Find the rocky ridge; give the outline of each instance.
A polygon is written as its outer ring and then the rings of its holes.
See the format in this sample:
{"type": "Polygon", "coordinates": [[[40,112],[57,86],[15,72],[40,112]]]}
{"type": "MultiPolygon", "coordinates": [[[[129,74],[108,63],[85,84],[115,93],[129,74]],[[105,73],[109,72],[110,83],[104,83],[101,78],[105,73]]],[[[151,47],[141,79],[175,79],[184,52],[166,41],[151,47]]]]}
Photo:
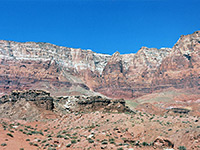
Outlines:
{"type": "Polygon", "coordinates": [[[125,101],[122,99],[115,99],[115,100],[104,98],[100,96],[79,96],[57,97],[51,97],[49,92],[44,91],[40,90],[27,90],[23,91],[14,91],[9,95],[5,95],[1,97],[0,98],[0,117],[3,118],[18,119],[33,120],[38,119],[51,118],[51,116],[56,116],[60,115],[61,116],[68,113],[78,113],[82,112],[85,113],[89,113],[97,111],[104,112],[118,112],[122,113],[126,112],[133,113],[133,112],[129,107],[125,105],[125,101]]]}
{"type": "Polygon", "coordinates": [[[125,112],[134,113],[129,107],[125,105],[125,100],[121,99],[112,99],[104,98],[100,96],[68,96],[66,97],[58,97],[54,100],[56,101],[55,104],[58,110],[59,111],[71,113],[78,112],[76,113],[85,112],[83,113],[89,112],[93,112],[97,111],[104,112],[110,112],[123,113],[125,112]]]}
{"type": "Polygon", "coordinates": [[[44,91],[38,90],[28,90],[26,91],[14,91],[9,95],[5,95],[1,97],[0,98],[0,117],[4,118],[17,119],[31,120],[42,119],[43,117],[48,118],[48,116],[54,116],[56,115],[52,112],[54,108],[53,98],[50,95],[50,93],[44,91]]]}
{"type": "Polygon", "coordinates": [[[0,80],[1,84],[0,89],[0,93],[4,94],[16,89],[22,90],[25,89],[37,89],[46,90],[56,96],[61,95],[97,95],[100,93],[109,97],[132,99],[155,91],[165,89],[171,87],[181,89],[194,88],[195,90],[199,90],[200,82],[199,78],[200,74],[200,31],[193,32],[193,34],[182,36],[174,46],[173,48],[161,48],[161,49],[142,47],[136,54],[129,54],[121,55],[117,52],[111,56],[106,54],[99,54],[91,51],[64,47],[46,43],[40,43],[30,42],[22,43],[10,41],[0,41],[0,61],[1,73],[0,80]]]}

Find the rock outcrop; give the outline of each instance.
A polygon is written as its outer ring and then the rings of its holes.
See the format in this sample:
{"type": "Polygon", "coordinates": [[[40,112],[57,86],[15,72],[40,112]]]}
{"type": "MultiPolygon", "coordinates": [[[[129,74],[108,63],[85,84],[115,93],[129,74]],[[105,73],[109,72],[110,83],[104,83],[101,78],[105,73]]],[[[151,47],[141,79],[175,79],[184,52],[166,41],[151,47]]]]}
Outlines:
{"type": "Polygon", "coordinates": [[[38,90],[29,90],[25,91],[14,91],[9,95],[5,95],[0,98],[0,117],[5,117],[13,119],[29,119],[29,120],[42,118],[45,112],[46,112],[51,115],[54,115],[53,111],[54,107],[53,99],[50,95],[50,93],[44,91],[38,90]]]}
{"type": "Polygon", "coordinates": [[[91,97],[85,96],[70,96],[68,97],[58,97],[56,100],[55,104],[57,108],[58,111],[68,112],[72,113],[73,112],[92,112],[96,111],[107,112],[121,112],[119,113],[126,112],[133,113],[133,112],[129,107],[125,105],[125,101],[122,99],[110,99],[104,98],[100,96],[89,96],[91,97]]]}
{"type": "Polygon", "coordinates": [[[172,111],[174,113],[184,114],[188,114],[191,110],[184,108],[172,108],[168,110],[168,112],[172,111]]]}
{"type": "Polygon", "coordinates": [[[170,140],[166,138],[162,137],[157,137],[153,143],[154,148],[174,148],[174,143],[170,140]]]}
{"type": "Polygon", "coordinates": [[[49,90],[54,96],[63,95],[61,96],[72,95],[98,95],[94,92],[100,93],[109,97],[132,99],[153,92],[153,91],[165,89],[171,87],[179,89],[184,89],[191,88],[196,90],[200,90],[200,39],[200,31],[193,32],[193,34],[182,36],[174,46],[173,48],[161,48],[161,49],[142,47],[136,54],[129,54],[121,55],[117,52],[112,55],[98,54],[89,50],[84,50],[64,47],[46,43],[39,43],[31,42],[21,43],[10,41],[0,41],[0,94],[8,93],[14,90],[34,89],[49,90]]]}
{"type": "Polygon", "coordinates": [[[99,96],[79,96],[57,97],[51,97],[49,92],[44,91],[40,90],[26,90],[24,91],[14,91],[9,95],[5,95],[1,97],[0,98],[0,117],[4,118],[19,119],[32,120],[44,118],[49,118],[45,116],[56,116],[57,114],[61,114],[81,112],[87,113],[88,112],[93,112],[97,111],[106,112],[121,112],[119,113],[128,112],[133,113],[133,112],[129,107],[125,105],[125,101],[122,99],[109,99],[99,96]]]}

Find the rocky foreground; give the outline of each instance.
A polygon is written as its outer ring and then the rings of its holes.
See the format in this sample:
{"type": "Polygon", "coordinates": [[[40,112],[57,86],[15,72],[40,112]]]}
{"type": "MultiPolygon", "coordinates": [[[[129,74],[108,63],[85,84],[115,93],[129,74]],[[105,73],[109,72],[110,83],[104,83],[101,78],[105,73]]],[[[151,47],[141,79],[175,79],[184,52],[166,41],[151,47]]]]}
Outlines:
{"type": "Polygon", "coordinates": [[[12,120],[19,120],[17,119],[26,120],[34,120],[48,118],[54,118],[57,116],[61,116],[67,113],[89,113],[97,111],[108,113],[134,113],[129,107],[125,105],[125,101],[122,99],[112,99],[104,98],[100,96],[75,96],[55,97],[51,97],[49,93],[45,91],[39,90],[26,90],[24,91],[14,91],[9,95],[5,95],[0,98],[0,117],[4,118],[8,118],[12,120]]]}
{"type": "Polygon", "coordinates": [[[151,150],[155,149],[159,150],[168,149],[172,149],[177,150],[181,148],[186,148],[189,150],[196,150],[200,149],[199,145],[200,141],[200,129],[199,122],[200,118],[191,116],[183,115],[174,116],[166,115],[162,116],[139,112],[135,114],[123,113],[110,113],[94,112],[92,113],[87,113],[67,114],[53,119],[45,119],[28,122],[30,121],[17,120],[13,121],[6,119],[0,119],[0,149],[26,149],[30,150],[39,149],[52,149],[56,150],[75,149],[85,150],[90,149],[101,149],[136,150],[151,150]]]}
{"type": "Polygon", "coordinates": [[[180,108],[164,109],[158,108],[149,103],[142,103],[133,109],[131,110],[123,99],[110,99],[99,96],[77,96],[51,97],[50,93],[39,90],[27,90],[25,91],[14,91],[9,95],[5,95],[0,98],[0,149],[29,149],[27,150],[36,149],[57,149],[61,150],[70,149],[97,149],[140,150],[163,149],[179,149],[184,148],[197,150],[200,149],[199,145],[200,141],[200,125],[199,127],[200,116],[193,116],[192,110],[188,108],[180,108]]]}

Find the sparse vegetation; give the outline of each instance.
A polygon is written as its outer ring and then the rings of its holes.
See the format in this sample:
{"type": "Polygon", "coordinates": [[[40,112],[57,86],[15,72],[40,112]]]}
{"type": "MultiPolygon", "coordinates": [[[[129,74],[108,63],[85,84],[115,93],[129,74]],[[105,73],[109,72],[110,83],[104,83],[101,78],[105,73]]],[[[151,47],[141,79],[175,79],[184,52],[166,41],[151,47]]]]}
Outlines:
{"type": "MultiPolygon", "coordinates": [[[[77,118],[71,114],[68,116],[73,116],[67,119],[72,118],[81,124],[77,125],[79,126],[73,124],[72,120],[70,124],[65,120],[59,125],[55,122],[53,122],[49,125],[42,128],[41,125],[34,129],[31,125],[25,125],[21,124],[16,131],[15,128],[16,124],[11,124],[7,125],[0,123],[4,126],[0,126],[2,129],[6,127],[5,134],[12,134],[14,130],[14,135],[23,133],[25,138],[24,141],[29,142],[29,146],[33,146],[37,148],[44,149],[52,149],[50,150],[58,149],[59,145],[64,145],[66,149],[71,149],[72,147],[75,149],[79,147],[79,143],[87,143],[87,149],[100,149],[105,147],[110,148],[111,146],[117,149],[126,149],[131,147],[139,147],[142,149],[147,146],[152,147],[153,143],[144,142],[140,142],[141,139],[138,138],[138,141],[131,141],[135,134],[134,131],[137,130],[141,130],[142,134],[141,136],[146,140],[152,137],[152,132],[162,137],[171,135],[175,132],[181,134],[184,130],[184,133],[194,133],[190,129],[198,126],[198,123],[193,121],[189,120],[189,118],[185,119],[186,117],[179,118],[180,120],[178,121],[170,116],[164,117],[167,115],[156,115],[145,113],[139,112],[135,115],[129,114],[119,114],[121,113],[111,114],[113,113],[108,114],[106,113],[102,114],[97,112],[103,116],[104,116],[102,120],[100,119],[93,118],[92,114],[84,114],[85,116],[90,115],[90,121],[87,120],[87,117],[79,117],[80,114],[76,115],[77,118]],[[142,132],[141,128],[144,128],[146,131],[142,132]],[[176,130],[178,126],[179,130],[176,130]],[[84,141],[87,140],[87,142],[84,141]]],[[[179,150],[184,150],[185,147],[181,146],[180,145],[179,150]]],[[[99,115],[94,115],[97,117],[99,115]]]]}
{"type": "Polygon", "coordinates": [[[71,140],[71,144],[74,144],[78,142],[75,140],[71,140]]]}
{"type": "Polygon", "coordinates": [[[66,147],[70,147],[71,145],[72,144],[67,144],[66,147]]]}
{"type": "Polygon", "coordinates": [[[184,146],[179,146],[178,149],[181,150],[186,150],[186,147],[184,146]]]}
{"type": "Polygon", "coordinates": [[[7,133],[8,136],[13,137],[14,137],[11,133],[7,133]]]}
{"type": "Polygon", "coordinates": [[[7,146],[7,144],[6,143],[2,143],[1,146],[7,146]]]}
{"type": "Polygon", "coordinates": [[[146,142],[143,142],[142,145],[144,146],[148,146],[150,145],[146,142]]]}

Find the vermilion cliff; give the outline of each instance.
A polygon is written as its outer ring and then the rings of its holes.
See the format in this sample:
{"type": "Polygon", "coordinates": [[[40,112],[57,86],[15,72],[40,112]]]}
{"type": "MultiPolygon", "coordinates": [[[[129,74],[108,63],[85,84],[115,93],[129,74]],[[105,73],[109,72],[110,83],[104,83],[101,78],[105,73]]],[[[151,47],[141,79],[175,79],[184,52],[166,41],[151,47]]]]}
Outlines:
{"type": "Polygon", "coordinates": [[[78,95],[82,94],[89,95],[93,95],[98,92],[109,97],[126,98],[134,98],[154,91],[171,87],[182,89],[192,88],[193,89],[200,90],[200,31],[197,31],[192,34],[183,36],[182,35],[173,48],[164,48],[160,49],[143,47],[135,54],[129,54],[121,55],[117,52],[112,55],[100,54],[94,52],[90,50],[84,50],[64,47],[46,43],[40,43],[30,42],[22,43],[0,40],[0,94],[8,93],[14,90],[31,89],[36,89],[47,90],[53,94],[51,95],[78,95]]]}

